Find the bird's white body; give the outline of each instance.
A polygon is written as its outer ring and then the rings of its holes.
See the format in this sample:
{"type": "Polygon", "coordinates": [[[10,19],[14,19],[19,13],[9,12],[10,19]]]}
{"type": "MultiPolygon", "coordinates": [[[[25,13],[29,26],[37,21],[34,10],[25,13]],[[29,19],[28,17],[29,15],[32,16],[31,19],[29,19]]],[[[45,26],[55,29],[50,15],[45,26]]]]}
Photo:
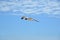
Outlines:
{"type": "Polygon", "coordinates": [[[35,19],[24,16],[23,16],[20,18],[26,20],[31,21],[33,21],[40,22],[36,20],[35,19]]]}

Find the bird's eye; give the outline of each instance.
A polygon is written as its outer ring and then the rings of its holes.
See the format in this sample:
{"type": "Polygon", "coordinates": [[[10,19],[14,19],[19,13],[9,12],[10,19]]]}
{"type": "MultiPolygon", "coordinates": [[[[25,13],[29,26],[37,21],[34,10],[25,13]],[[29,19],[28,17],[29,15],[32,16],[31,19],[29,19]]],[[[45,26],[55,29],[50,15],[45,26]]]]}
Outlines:
{"type": "Polygon", "coordinates": [[[25,19],[23,17],[20,19],[25,19]]]}
{"type": "Polygon", "coordinates": [[[27,18],[24,19],[27,20],[27,18]]]}

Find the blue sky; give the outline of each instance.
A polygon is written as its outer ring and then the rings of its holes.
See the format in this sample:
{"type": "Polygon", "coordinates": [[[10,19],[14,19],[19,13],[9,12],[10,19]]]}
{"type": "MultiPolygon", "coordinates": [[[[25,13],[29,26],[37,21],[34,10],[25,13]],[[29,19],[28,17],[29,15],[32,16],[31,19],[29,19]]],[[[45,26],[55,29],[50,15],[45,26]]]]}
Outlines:
{"type": "Polygon", "coordinates": [[[0,3],[0,40],[60,40],[60,5],[59,0],[54,0],[56,1],[52,0],[40,0],[42,1],[36,0],[1,0],[0,3]],[[39,21],[40,22],[31,21],[27,21],[19,19],[22,17],[20,16],[24,16],[31,17],[39,21]]]}

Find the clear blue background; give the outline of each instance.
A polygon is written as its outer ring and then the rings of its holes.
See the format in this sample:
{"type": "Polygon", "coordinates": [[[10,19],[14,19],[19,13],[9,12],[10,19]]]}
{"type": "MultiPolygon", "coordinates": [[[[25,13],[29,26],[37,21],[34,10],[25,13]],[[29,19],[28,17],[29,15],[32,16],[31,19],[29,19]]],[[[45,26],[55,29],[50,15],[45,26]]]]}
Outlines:
{"type": "MultiPolygon", "coordinates": [[[[19,19],[22,18],[20,16],[6,15],[0,15],[0,40],[38,40],[36,39],[40,40],[47,40],[48,37],[48,40],[52,39],[53,40],[59,40],[60,30],[60,18],[50,17],[47,16],[47,15],[41,14],[43,15],[38,15],[34,16],[36,15],[31,16],[32,17],[39,20],[39,22],[31,21],[27,21],[19,19]],[[36,18],[36,16],[37,16],[37,17],[36,18]],[[46,39],[44,39],[44,38],[45,38],[46,39]]],[[[30,17],[29,15],[26,16],[30,17]]]]}

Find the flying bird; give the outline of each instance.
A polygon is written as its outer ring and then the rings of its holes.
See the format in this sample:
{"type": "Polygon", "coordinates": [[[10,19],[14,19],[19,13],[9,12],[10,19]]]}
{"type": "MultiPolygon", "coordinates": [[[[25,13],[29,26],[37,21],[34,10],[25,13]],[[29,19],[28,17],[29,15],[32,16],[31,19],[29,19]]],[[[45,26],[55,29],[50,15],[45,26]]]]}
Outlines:
{"type": "Polygon", "coordinates": [[[31,18],[24,16],[23,16],[20,18],[26,20],[30,21],[34,21],[39,22],[38,20],[31,18]]]}

